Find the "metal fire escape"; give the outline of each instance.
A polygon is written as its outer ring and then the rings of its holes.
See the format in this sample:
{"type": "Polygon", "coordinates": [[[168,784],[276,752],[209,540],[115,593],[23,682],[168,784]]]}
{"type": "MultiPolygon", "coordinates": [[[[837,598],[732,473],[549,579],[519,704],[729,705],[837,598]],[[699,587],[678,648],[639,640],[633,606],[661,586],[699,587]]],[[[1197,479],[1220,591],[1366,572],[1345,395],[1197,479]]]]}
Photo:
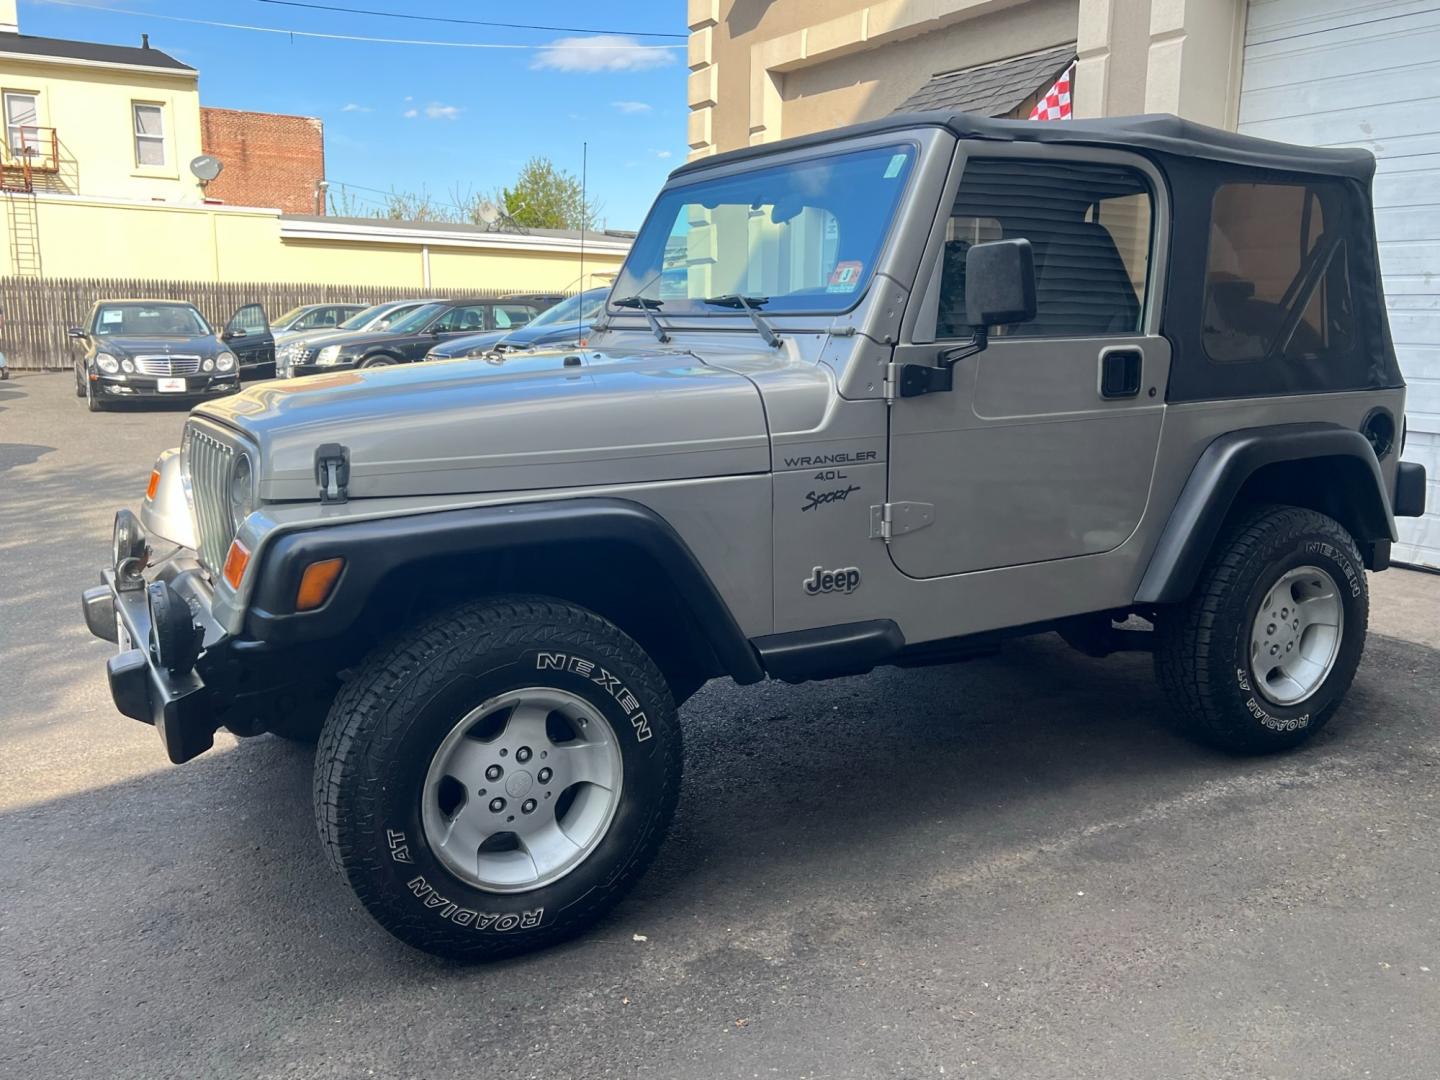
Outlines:
{"type": "Polygon", "coordinates": [[[38,220],[35,191],[37,174],[47,178],[59,172],[59,142],[54,128],[22,126],[8,130],[0,170],[0,189],[6,197],[9,250],[11,271],[16,277],[39,277],[42,271],[38,220]]]}

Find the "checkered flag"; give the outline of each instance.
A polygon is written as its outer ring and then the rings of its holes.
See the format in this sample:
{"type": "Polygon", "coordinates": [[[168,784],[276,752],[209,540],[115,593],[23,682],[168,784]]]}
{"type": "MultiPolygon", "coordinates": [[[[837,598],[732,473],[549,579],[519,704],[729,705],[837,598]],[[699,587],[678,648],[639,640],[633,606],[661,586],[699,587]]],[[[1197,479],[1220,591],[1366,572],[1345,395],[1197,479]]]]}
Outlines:
{"type": "Polygon", "coordinates": [[[1067,120],[1072,118],[1071,89],[1075,66],[1072,62],[1035,106],[1028,117],[1029,120],[1067,120]]]}

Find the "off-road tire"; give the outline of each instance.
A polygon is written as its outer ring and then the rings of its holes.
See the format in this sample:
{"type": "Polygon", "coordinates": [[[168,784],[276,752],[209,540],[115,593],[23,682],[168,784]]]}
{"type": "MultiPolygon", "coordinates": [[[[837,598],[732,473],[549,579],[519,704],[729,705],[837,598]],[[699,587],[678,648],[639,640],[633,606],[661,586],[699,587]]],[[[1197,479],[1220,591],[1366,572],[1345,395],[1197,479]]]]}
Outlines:
{"type": "Polygon", "coordinates": [[[1155,661],[1157,675],[1172,704],[1172,725],[1194,739],[1236,754],[1261,754],[1290,749],[1314,735],[1330,720],[1349,688],[1363,652],[1368,621],[1368,592],[1362,558],[1351,535],[1338,521],[1310,509],[1270,505],[1242,511],[1222,533],[1189,599],[1159,613],[1156,622],[1155,661]],[[1291,706],[1275,704],[1256,688],[1250,660],[1251,626],[1268,591],[1289,569],[1310,565],[1322,569],[1335,581],[1344,616],[1339,647],[1328,673],[1307,698],[1291,706]]]}
{"type": "Polygon", "coordinates": [[[670,693],[661,672],[633,640],[597,614],[557,599],[513,595],[468,602],[426,621],[376,649],[339,693],[325,724],[317,751],[313,790],[317,825],[329,859],[373,917],[400,940],[438,956],[492,960],[550,945],[588,927],[620,900],[650,863],[663,840],[678,798],[682,761],[681,735],[670,693]],[[602,715],[614,734],[624,766],[619,800],[599,846],[563,877],[527,892],[481,890],[452,873],[429,847],[422,819],[424,780],[438,746],[470,710],[501,693],[527,687],[555,687],[582,698],[602,715]]]}

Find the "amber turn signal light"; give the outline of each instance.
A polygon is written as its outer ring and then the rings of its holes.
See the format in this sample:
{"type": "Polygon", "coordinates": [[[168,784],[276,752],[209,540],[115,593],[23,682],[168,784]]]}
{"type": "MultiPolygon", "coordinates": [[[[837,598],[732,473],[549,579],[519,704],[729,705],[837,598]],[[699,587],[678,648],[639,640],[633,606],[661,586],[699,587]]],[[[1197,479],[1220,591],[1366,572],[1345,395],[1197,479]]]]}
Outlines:
{"type": "Polygon", "coordinates": [[[145,497],[147,501],[153,501],[157,493],[161,478],[158,470],[152,469],[147,486],[145,497]]]}
{"type": "Polygon", "coordinates": [[[297,611],[310,611],[322,606],[328,599],[344,567],[344,558],[335,557],[314,562],[308,565],[304,571],[296,595],[295,607],[297,611]]]}
{"type": "Polygon", "coordinates": [[[251,556],[251,552],[236,538],[230,545],[223,567],[222,573],[224,578],[232,588],[238,590],[251,556]]]}

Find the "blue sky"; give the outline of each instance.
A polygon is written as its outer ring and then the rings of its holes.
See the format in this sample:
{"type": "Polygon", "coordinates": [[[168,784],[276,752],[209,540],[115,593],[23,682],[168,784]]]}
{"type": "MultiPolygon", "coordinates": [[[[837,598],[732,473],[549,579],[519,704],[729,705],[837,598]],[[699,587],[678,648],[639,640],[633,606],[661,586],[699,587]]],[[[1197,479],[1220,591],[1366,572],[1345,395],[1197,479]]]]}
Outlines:
{"type": "MultiPolygon", "coordinates": [[[[328,179],[375,189],[427,190],[444,202],[456,191],[489,192],[512,179],[527,157],[539,154],[579,176],[582,142],[589,140],[589,188],[610,227],[636,228],[668,171],[685,159],[685,38],[595,38],[588,34],[541,30],[518,30],[321,11],[256,0],[86,0],[74,6],[54,0],[20,0],[21,33],[133,45],[147,31],[152,45],[199,69],[202,104],[316,116],[324,120],[328,179]],[[166,15],[254,26],[372,37],[532,46],[519,49],[479,49],[316,39],[171,21],[166,15]]],[[[313,0],[320,4],[399,13],[634,33],[685,34],[684,4],[677,0],[527,0],[526,4],[480,0],[313,0]]],[[[379,200],[374,192],[356,191],[357,196],[379,200]]]]}

